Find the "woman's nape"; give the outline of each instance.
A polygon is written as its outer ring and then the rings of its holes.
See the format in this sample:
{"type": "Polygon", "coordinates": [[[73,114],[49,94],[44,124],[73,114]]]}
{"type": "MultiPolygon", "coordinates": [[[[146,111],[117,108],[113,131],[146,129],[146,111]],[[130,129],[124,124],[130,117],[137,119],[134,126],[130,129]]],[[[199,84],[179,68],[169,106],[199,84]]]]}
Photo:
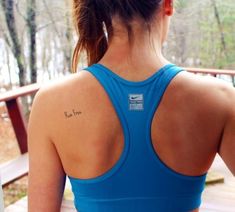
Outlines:
{"type": "MultiPolygon", "coordinates": [[[[163,56],[161,51],[162,49],[162,45],[167,37],[170,20],[172,13],[168,13],[174,9],[168,7],[173,7],[172,0],[168,0],[164,1],[160,0],[158,1],[149,1],[153,3],[146,3],[134,1],[128,1],[126,8],[121,8],[121,3],[112,4],[115,9],[111,8],[108,14],[112,13],[109,18],[102,9],[97,15],[96,19],[99,23],[98,17],[102,20],[100,26],[96,23],[96,28],[90,31],[92,39],[84,39],[82,35],[87,36],[90,26],[86,25],[87,29],[81,28],[84,23],[78,23],[75,20],[75,25],[77,24],[77,31],[79,32],[80,36],[73,58],[73,70],[77,70],[77,63],[81,52],[85,50],[87,52],[88,62],[89,65],[99,62],[111,68],[116,67],[114,71],[129,70],[134,70],[137,72],[145,67],[145,69],[155,71],[167,63],[169,63],[163,56]],[[105,25],[106,33],[104,31],[103,25],[105,25]],[[135,2],[136,5],[132,5],[132,2],[135,2]],[[102,30],[97,28],[102,26],[102,30]],[[123,67],[119,67],[121,63],[123,67]]],[[[73,12],[76,18],[82,12],[77,9],[73,12]]],[[[98,9],[98,3],[94,3],[93,7],[98,9]]]]}

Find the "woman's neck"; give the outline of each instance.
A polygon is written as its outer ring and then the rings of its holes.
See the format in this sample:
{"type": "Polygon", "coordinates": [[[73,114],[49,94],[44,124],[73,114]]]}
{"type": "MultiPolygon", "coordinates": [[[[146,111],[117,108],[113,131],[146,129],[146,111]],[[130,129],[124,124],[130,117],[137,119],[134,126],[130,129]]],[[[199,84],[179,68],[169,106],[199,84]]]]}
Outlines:
{"type": "Polygon", "coordinates": [[[125,72],[134,72],[136,73],[141,72],[144,70],[148,70],[153,72],[160,68],[169,62],[163,57],[161,49],[162,47],[161,40],[156,37],[154,39],[149,36],[147,32],[145,35],[139,33],[136,35],[135,33],[132,46],[129,45],[128,37],[124,35],[114,36],[111,41],[108,49],[103,58],[98,62],[107,66],[116,72],[121,72],[125,70],[125,72]]]}
{"type": "Polygon", "coordinates": [[[160,68],[169,62],[163,57],[162,52],[162,45],[167,33],[166,26],[170,25],[164,22],[168,20],[163,19],[159,12],[156,22],[152,22],[150,31],[146,24],[140,20],[133,20],[131,27],[132,27],[131,46],[130,44],[127,29],[118,18],[113,18],[112,23],[114,27],[113,30],[113,36],[109,41],[109,45],[108,49],[103,58],[99,62],[109,67],[114,71],[123,71],[123,70],[135,73],[139,71],[141,72],[146,69],[150,72],[160,68]]]}

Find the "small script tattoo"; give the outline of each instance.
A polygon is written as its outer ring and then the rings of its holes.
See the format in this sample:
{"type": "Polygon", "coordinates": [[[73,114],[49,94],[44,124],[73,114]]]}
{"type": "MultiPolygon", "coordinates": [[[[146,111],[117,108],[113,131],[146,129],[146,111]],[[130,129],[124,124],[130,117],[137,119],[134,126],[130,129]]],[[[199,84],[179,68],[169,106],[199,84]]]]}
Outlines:
{"type": "Polygon", "coordinates": [[[64,112],[65,118],[70,118],[78,116],[82,114],[82,112],[81,111],[77,111],[74,109],[73,108],[71,112],[66,112],[68,111],[64,112]]]}

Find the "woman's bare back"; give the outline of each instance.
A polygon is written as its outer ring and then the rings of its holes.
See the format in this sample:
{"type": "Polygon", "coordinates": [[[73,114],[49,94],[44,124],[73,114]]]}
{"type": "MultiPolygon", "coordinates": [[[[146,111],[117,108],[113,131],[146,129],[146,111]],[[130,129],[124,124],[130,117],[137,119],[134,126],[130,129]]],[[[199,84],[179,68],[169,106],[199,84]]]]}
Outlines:
{"type": "MultiPolygon", "coordinates": [[[[61,92],[60,90],[54,91],[59,94],[55,104],[60,106],[55,108],[52,116],[55,116],[57,120],[51,135],[61,160],[66,173],[70,176],[81,178],[92,178],[102,174],[112,167],[116,163],[120,156],[124,147],[124,139],[122,127],[115,111],[106,93],[99,83],[90,73],[82,71],[61,92]]],[[[185,175],[196,176],[204,174],[209,168],[218,149],[222,133],[223,121],[223,116],[219,111],[221,103],[217,102],[215,92],[204,92],[211,86],[206,84],[207,79],[195,77],[191,74],[183,72],[174,79],[166,91],[162,100],[155,114],[152,124],[152,141],[156,152],[165,164],[175,171],[185,175]],[[200,79],[202,82],[195,82],[200,79]]]]}

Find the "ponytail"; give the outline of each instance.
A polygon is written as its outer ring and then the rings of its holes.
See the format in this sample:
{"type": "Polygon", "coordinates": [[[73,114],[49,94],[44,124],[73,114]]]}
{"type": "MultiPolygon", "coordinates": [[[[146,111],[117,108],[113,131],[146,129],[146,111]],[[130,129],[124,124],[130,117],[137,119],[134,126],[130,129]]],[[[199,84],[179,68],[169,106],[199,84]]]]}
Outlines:
{"type": "Polygon", "coordinates": [[[111,18],[104,14],[105,8],[102,9],[98,7],[95,0],[88,0],[84,1],[80,0],[74,0],[74,15],[76,30],[79,35],[79,38],[74,51],[72,61],[72,68],[73,72],[77,71],[78,62],[80,58],[82,52],[85,51],[87,56],[87,61],[89,66],[93,64],[98,62],[104,55],[108,48],[108,44],[107,35],[105,31],[105,26],[110,32],[111,22],[111,18]]]}

